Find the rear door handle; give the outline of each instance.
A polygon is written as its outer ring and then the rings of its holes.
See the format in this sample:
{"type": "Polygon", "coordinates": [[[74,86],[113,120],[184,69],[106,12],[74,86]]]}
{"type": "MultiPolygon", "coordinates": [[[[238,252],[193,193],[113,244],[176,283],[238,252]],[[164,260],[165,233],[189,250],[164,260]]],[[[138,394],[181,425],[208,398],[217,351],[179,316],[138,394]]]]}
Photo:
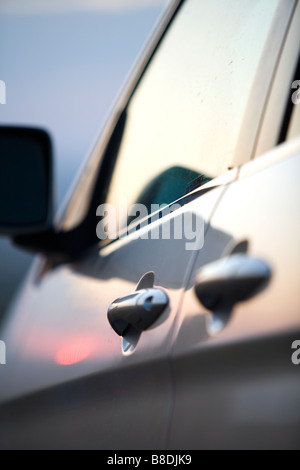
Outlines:
{"type": "Polygon", "coordinates": [[[125,297],[117,299],[111,304],[108,310],[108,319],[111,326],[118,335],[124,337],[131,326],[140,333],[148,329],[160,316],[169,304],[169,299],[164,290],[158,288],[154,288],[154,272],[149,272],[142,277],[136,289],[135,293],[125,297]]]}
{"type": "Polygon", "coordinates": [[[212,312],[215,316],[215,325],[218,330],[225,326],[232,309],[236,303],[250,299],[264,288],[268,283],[271,277],[271,270],[267,264],[261,259],[251,257],[243,253],[237,253],[207,265],[201,269],[196,277],[195,286],[195,292],[198,298],[204,307],[212,312]]]}

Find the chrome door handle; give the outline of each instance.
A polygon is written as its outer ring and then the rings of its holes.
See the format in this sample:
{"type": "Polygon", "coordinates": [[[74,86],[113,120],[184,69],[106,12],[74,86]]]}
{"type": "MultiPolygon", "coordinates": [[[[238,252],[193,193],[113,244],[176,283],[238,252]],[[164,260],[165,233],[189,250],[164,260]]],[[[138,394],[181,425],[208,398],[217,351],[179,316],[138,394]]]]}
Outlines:
{"type": "Polygon", "coordinates": [[[271,276],[271,271],[268,265],[262,260],[257,258],[253,258],[246,254],[237,253],[207,265],[200,270],[196,278],[195,292],[198,298],[205,308],[212,311],[217,310],[231,310],[235,303],[247,300],[257,293],[266,286],[271,276]]]}
{"type": "Polygon", "coordinates": [[[118,335],[123,337],[131,326],[139,332],[145,331],[154,323],[167,307],[169,303],[169,299],[164,290],[158,288],[154,288],[154,273],[151,272],[144,275],[138,284],[135,293],[125,297],[115,300],[110,306],[108,310],[108,319],[111,326],[118,335]]]}

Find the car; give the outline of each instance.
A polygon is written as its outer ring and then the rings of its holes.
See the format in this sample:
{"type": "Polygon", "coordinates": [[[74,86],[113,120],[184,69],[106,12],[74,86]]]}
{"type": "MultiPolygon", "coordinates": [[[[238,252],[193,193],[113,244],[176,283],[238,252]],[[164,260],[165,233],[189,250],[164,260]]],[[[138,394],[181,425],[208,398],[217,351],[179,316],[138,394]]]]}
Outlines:
{"type": "Polygon", "coordinates": [[[168,7],[116,105],[99,140],[81,170],[62,209],[54,216],[52,183],[53,175],[51,139],[45,130],[5,127],[0,129],[0,231],[17,245],[38,255],[34,265],[1,330],[2,352],[0,399],[0,449],[102,449],[106,450],[173,449],[300,449],[300,296],[300,229],[299,208],[300,138],[299,111],[300,3],[296,0],[210,0],[174,0],[168,7]]]}

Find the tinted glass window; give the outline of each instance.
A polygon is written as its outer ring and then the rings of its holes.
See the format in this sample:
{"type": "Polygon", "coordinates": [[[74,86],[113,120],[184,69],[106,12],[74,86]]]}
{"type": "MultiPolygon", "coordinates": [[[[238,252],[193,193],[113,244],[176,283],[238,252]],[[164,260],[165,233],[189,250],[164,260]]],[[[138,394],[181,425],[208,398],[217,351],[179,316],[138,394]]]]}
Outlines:
{"type": "Polygon", "coordinates": [[[278,4],[276,0],[187,0],[182,6],[145,73],[128,106],[126,123],[117,162],[108,197],[108,202],[118,206],[119,196],[127,196],[129,204],[141,202],[169,203],[182,196],[188,191],[222,174],[231,166],[240,129],[250,92],[272,20],[278,4]]]}

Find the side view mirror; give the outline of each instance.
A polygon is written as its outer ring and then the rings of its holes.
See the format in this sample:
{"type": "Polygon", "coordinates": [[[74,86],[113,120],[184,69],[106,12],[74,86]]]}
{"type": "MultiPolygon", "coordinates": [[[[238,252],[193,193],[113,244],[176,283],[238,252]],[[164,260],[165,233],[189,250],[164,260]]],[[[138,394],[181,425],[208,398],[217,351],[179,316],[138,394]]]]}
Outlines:
{"type": "Polygon", "coordinates": [[[12,236],[35,234],[45,231],[51,227],[53,214],[53,178],[52,149],[50,137],[45,131],[37,129],[10,127],[0,127],[0,234],[12,236]]]}

